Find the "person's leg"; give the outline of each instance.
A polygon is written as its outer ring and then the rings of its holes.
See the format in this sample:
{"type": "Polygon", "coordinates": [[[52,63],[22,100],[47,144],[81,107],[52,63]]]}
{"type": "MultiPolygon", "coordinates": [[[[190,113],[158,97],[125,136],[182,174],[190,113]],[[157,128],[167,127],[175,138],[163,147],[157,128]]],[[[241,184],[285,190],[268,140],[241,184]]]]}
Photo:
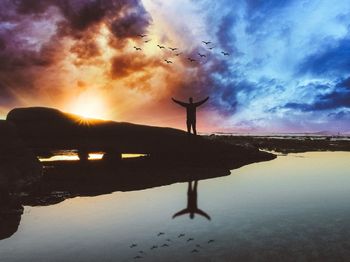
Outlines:
{"type": "Polygon", "coordinates": [[[195,120],[192,124],[192,127],[194,135],[197,135],[196,127],[196,123],[195,120]]]}
{"type": "Polygon", "coordinates": [[[191,123],[188,121],[186,122],[187,126],[187,133],[190,134],[191,134],[191,123]]]}

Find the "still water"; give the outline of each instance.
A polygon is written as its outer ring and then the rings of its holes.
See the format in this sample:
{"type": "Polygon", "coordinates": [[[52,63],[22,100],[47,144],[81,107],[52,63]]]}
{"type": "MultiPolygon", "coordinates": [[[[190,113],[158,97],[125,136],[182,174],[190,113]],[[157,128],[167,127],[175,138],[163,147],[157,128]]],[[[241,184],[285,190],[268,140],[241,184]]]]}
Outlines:
{"type": "MultiPolygon", "coordinates": [[[[198,181],[197,191],[198,209],[209,216],[197,215],[192,219],[186,214],[172,218],[174,214],[187,207],[188,183],[181,183],[139,191],[115,193],[93,197],[78,197],[66,200],[58,204],[44,207],[26,207],[17,232],[8,239],[0,241],[0,261],[347,261],[350,257],[350,153],[342,152],[318,152],[280,156],[272,161],[253,164],[232,170],[230,176],[198,181]],[[138,246],[130,247],[133,243],[138,246]]],[[[191,198],[193,198],[193,184],[191,198]]]]}

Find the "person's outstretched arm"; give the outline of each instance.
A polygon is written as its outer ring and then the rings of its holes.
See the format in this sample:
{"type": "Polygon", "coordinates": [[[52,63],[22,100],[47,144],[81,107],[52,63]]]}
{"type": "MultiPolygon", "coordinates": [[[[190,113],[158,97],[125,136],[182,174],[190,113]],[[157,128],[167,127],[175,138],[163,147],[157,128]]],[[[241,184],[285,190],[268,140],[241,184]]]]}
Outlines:
{"type": "Polygon", "coordinates": [[[177,100],[173,98],[172,97],[173,102],[174,102],[184,107],[188,106],[186,105],[188,104],[177,100]]]}
{"type": "Polygon", "coordinates": [[[208,96],[207,98],[206,98],[203,100],[196,103],[195,102],[195,106],[199,106],[205,103],[209,98],[208,96]]]}

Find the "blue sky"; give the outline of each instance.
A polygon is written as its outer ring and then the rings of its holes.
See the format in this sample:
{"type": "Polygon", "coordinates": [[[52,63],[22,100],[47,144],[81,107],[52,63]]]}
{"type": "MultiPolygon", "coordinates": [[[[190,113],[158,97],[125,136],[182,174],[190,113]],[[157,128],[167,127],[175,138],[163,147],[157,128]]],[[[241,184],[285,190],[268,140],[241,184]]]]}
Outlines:
{"type": "MultiPolygon", "coordinates": [[[[201,0],[191,1],[187,0],[175,1],[160,1],[144,0],[145,5],[156,18],[174,26],[177,33],[192,43],[199,43],[203,39],[212,40],[219,49],[227,51],[231,54],[229,59],[222,60],[219,68],[208,68],[206,72],[210,81],[206,82],[215,86],[210,95],[216,98],[212,105],[226,116],[227,125],[247,130],[292,131],[318,131],[322,130],[343,131],[350,130],[350,56],[350,6],[348,1],[317,1],[239,0],[231,1],[225,0],[217,1],[201,0]]],[[[222,59],[218,51],[216,59],[222,59]]]]}

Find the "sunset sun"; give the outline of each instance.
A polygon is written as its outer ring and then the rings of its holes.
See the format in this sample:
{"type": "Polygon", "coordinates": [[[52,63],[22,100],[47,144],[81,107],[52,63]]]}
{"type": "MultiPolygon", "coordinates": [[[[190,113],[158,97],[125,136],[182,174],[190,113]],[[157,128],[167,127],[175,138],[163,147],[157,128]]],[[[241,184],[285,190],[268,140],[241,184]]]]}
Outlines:
{"type": "Polygon", "coordinates": [[[89,93],[85,93],[81,95],[75,100],[73,100],[68,108],[69,112],[80,116],[84,118],[104,119],[108,119],[107,109],[106,106],[105,102],[103,98],[97,94],[93,94],[89,93]]]}

